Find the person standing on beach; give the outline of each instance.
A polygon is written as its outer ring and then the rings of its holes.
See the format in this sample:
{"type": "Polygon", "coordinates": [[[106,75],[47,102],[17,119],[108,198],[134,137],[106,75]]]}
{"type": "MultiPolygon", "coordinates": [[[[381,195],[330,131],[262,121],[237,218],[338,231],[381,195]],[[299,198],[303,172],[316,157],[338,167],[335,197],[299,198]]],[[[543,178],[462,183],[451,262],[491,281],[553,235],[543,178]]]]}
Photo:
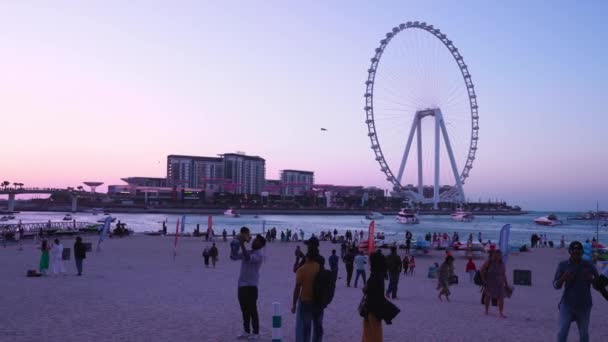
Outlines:
{"type": "Polygon", "coordinates": [[[367,258],[363,253],[363,251],[359,251],[359,253],[354,259],[354,261],[356,269],[356,273],[354,287],[357,288],[357,287],[359,276],[362,276],[363,283],[365,286],[366,280],[366,273],[365,271],[367,262],[367,258]]]}
{"type": "Polygon", "coordinates": [[[407,229],[405,236],[405,252],[406,254],[410,254],[412,236],[412,233],[408,230],[407,229]]]}
{"type": "Polygon", "coordinates": [[[211,258],[211,262],[214,269],[216,264],[216,263],[218,260],[218,250],[215,243],[216,242],[212,243],[212,246],[209,251],[209,257],[211,258]]]}
{"type": "Polygon", "coordinates": [[[468,273],[470,278],[470,282],[473,283],[476,270],[476,266],[474,262],[472,257],[469,257],[468,261],[465,268],[465,272],[468,273]]]}
{"type": "Polygon", "coordinates": [[[208,247],[205,247],[202,253],[202,254],[204,261],[205,267],[208,268],[209,264],[210,255],[210,251],[208,247]]]}
{"type": "Polygon", "coordinates": [[[350,287],[354,266],[354,262],[355,254],[353,249],[349,248],[343,258],[343,262],[344,262],[347,275],[346,279],[347,287],[350,287]]]}
{"type": "Polygon", "coordinates": [[[50,254],[51,268],[53,275],[61,274],[65,274],[65,268],[62,257],[63,250],[63,246],[60,242],[59,239],[55,239],[53,247],[52,246],[50,254]]]}
{"type": "Polygon", "coordinates": [[[396,299],[397,297],[398,284],[399,278],[402,268],[402,264],[401,259],[397,253],[397,247],[392,245],[390,254],[388,255],[386,259],[389,281],[388,290],[387,288],[386,294],[387,298],[390,295],[392,299],[396,299]]]}
{"type": "Polygon", "coordinates": [[[441,300],[442,295],[445,295],[447,301],[450,301],[449,297],[451,293],[449,290],[450,280],[454,275],[454,268],[453,263],[454,259],[451,255],[447,255],[439,269],[437,290],[439,290],[438,298],[441,300]]]}
{"type": "Polygon", "coordinates": [[[489,258],[481,268],[481,272],[480,273],[484,289],[483,290],[485,309],[485,314],[488,315],[489,306],[491,300],[496,299],[498,304],[499,312],[499,316],[502,318],[506,318],[503,313],[504,305],[505,290],[508,286],[506,275],[506,270],[505,265],[502,260],[502,254],[500,250],[495,250],[489,254],[489,258]]]}
{"type": "Polygon", "coordinates": [[[82,276],[83,266],[83,261],[86,257],[86,247],[82,241],[82,237],[78,236],[74,245],[74,255],[76,267],[78,272],[77,276],[82,276]]]}
{"type": "Polygon", "coordinates": [[[416,266],[415,257],[413,256],[411,256],[409,262],[409,273],[412,277],[414,275],[414,271],[416,266]]]}
{"type": "Polygon", "coordinates": [[[588,332],[592,302],[590,286],[599,280],[599,276],[596,267],[590,262],[582,259],[583,253],[583,246],[581,242],[577,241],[573,241],[569,246],[570,259],[560,262],[555,273],[553,284],[554,288],[558,290],[565,286],[559,305],[559,323],[558,342],[563,342],[567,341],[570,326],[572,321],[576,321],[579,332],[579,341],[589,341],[589,332],[588,332]]]}
{"type": "Polygon", "coordinates": [[[44,275],[47,275],[47,272],[49,268],[49,248],[48,243],[46,239],[43,239],[41,243],[41,248],[40,246],[41,254],[39,264],[39,272],[44,275]]]}
{"type": "Polygon", "coordinates": [[[338,272],[339,258],[336,254],[336,249],[332,250],[332,254],[329,258],[328,260],[330,267],[330,269],[333,275],[334,282],[336,282],[338,277],[338,272]]]}
{"type": "Polygon", "coordinates": [[[245,247],[246,235],[239,234],[238,238],[240,243],[241,252],[234,256],[236,260],[242,260],[238,282],[238,298],[242,314],[244,331],[238,338],[252,340],[259,339],[259,320],[257,308],[259,273],[263,260],[263,256],[260,250],[266,245],[266,239],[262,236],[258,234],[252,243],[250,252],[245,247]]]}
{"type": "Polygon", "coordinates": [[[482,243],[482,234],[481,232],[482,231],[478,232],[478,237],[479,243],[482,243]]]}

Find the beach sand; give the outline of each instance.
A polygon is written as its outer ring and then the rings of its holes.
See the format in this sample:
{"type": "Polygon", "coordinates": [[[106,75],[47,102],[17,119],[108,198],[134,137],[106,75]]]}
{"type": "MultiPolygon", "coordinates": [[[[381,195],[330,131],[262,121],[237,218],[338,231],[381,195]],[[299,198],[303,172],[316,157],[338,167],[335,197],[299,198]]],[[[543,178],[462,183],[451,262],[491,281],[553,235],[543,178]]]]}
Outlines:
{"type": "MultiPolygon", "coordinates": [[[[173,237],[147,236],[105,239],[101,252],[89,252],[84,264],[84,275],[77,278],[73,258],[66,262],[68,276],[25,278],[26,269],[38,269],[39,251],[31,240],[25,242],[24,251],[18,251],[16,246],[0,247],[1,290],[0,341],[236,341],[236,337],[242,330],[241,315],[237,299],[237,281],[240,262],[230,260],[228,243],[217,241],[220,259],[216,268],[205,268],[201,254],[205,244],[200,238],[184,237],[179,240],[177,257],[173,260],[173,237]]],[[[552,280],[557,263],[567,257],[567,250],[546,248],[510,256],[507,275],[512,284],[512,269],[532,269],[532,287],[517,286],[512,299],[506,299],[505,309],[506,319],[499,319],[496,307],[491,307],[490,316],[485,316],[478,287],[469,282],[468,275],[464,274],[466,259],[456,252],[455,267],[461,283],[452,287],[451,303],[437,300],[436,281],[427,278],[428,267],[443,258],[445,252],[433,250],[429,256],[418,256],[415,277],[401,277],[396,304],[402,311],[391,325],[384,325],[385,341],[554,341],[557,331],[558,303],[562,292],[553,289],[552,280]]],[[[266,260],[261,269],[258,303],[262,340],[270,341],[272,329],[272,302],[280,302],[283,319],[283,341],[294,341],[295,315],[290,314],[291,298],[294,284],[293,255],[296,243],[274,243],[266,245],[266,260]]],[[[340,261],[339,279],[334,300],[325,311],[324,320],[325,341],[361,341],[362,323],[357,311],[362,289],[346,288],[344,266],[340,261]]],[[[608,303],[593,290],[594,305],[591,315],[590,333],[592,341],[608,341],[608,303]]],[[[333,247],[339,252],[339,245],[321,242],[321,252],[327,259],[333,247]]],[[[578,341],[578,331],[574,323],[570,332],[570,340],[578,341]]],[[[65,247],[73,248],[74,239],[62,239],[65,247]]],[[[97,242],[97,236],[84,236],[85,242],[97,242]]],[[[485,259],[475,259],[478,268],[485,259]]]]}

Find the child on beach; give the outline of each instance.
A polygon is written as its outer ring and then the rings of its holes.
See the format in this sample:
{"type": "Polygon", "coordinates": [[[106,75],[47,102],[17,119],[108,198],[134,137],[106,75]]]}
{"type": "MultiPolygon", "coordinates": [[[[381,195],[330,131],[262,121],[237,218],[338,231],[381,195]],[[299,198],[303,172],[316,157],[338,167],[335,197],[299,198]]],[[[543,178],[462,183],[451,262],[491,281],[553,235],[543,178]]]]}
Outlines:
{"type": "Polygon", "coordinates": [[[402,265],[403,263],[403,271],[405,276],[407,276],[409,269],[409,258],[406,254],[403,258],[402,265]]]}
{"type": "Polygon", "coordinates": [[[469,274],[470,278],[470,282],[472,283],[474,279],[474,277],[476,270],[476,266],[474,262],[473,261],[472,257],[469,257],[468,262],[466,265],[465,270],[465,272],[469,274]]]}
{"type": "Polygon", "coordinates": [[[409,272],[413,277],[415,268],[416,267],[415,260],[414,256],[411,256],[409,262],[409,272]]]}
{"type": "Polygon", "coordinates": [[[245,242],[250,240],[250,232],[249,228],[245,227],[242,227],[239,234],[231,241],[230,246],[231,251],[230,253],[230,257],[232,260],[236,260],[238,255],[241,243],[241,242],[245,242]]]}

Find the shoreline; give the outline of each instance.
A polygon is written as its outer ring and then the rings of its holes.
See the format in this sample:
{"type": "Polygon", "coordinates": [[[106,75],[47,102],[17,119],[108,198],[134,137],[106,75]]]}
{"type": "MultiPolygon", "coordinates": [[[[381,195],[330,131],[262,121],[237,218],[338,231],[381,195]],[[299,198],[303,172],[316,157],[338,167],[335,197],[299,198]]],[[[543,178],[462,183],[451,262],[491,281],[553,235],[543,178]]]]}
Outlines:
{"type": "MultiPolygon", "coordinates": [[[[370,211],[366,210],[321,209],[246,209],[238,209],[239,214],[252,215],[334,215],[338,216],[353,215],[360,215],[364,216],[370,211]]],[[[211,215],[223,215],[225,209],[207,208],[156,208],[150,209],[135,207],[109,207],[107,212],[114,213],[155,214],[178,214],[211,215]]],[[[473,211],[472,214],[480,216],[516,216],[529,214],[529,211],[473,211]]],[[[21,208],[13,213],[24,212],[71,212],[71,207],[40,208],[21,208]]],[[[437,215],[444,216],[451,215],[453,211],[430,211],[424,210],[418,212],[418,215],[425,216],[430,216],[437,215]]],[[[386,216],[397,215],[397,211],[377,211],[386,216]]],[[[88,212],[93,208],[82,208],[75,212],[88,212]]]]}

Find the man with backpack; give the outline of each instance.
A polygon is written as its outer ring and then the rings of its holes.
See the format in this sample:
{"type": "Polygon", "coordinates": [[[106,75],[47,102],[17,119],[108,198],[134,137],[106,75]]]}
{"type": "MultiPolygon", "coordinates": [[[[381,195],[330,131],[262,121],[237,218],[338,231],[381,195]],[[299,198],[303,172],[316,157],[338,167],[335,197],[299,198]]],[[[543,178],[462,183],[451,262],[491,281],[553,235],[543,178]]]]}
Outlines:
{"type": "Polygon", "coordinates": [[[323,317],[324,309],[332,299],[335,288],[335,283],[331,271],[324,269],[325,260],[319,253],[319,243],[317,239],[313,237],[307,242],[308,250],[306,254],[306,260],[302,266],[300,266],[296,272],[296,280],[293,297],[291,312],[296,314],[296,342],[321,342],[323,335],[323,317]]]}

